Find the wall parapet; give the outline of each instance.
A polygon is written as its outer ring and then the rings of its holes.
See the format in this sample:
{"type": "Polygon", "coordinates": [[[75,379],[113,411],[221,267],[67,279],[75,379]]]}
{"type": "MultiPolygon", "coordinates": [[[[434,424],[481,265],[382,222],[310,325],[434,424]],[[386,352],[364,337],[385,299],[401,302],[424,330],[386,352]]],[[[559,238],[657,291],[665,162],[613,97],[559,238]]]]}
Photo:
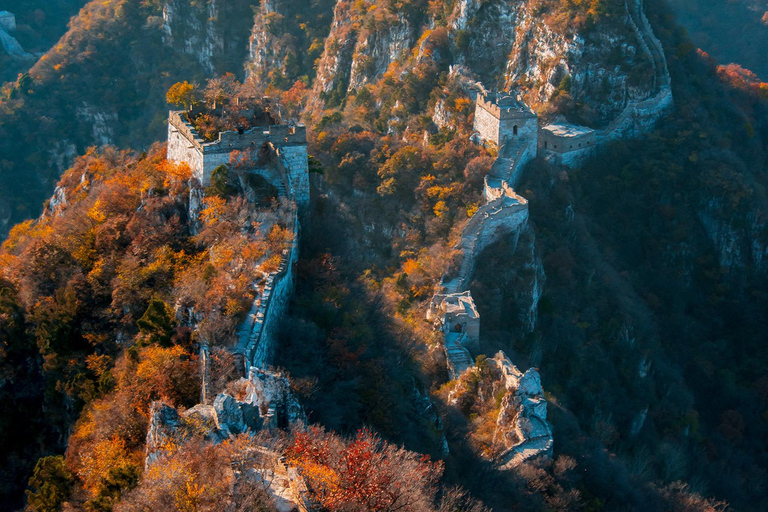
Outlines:
{"type": "Polygon", "coordinates": [[[186,111],[169,111],[169,122],[192,146],[203,154],[209,154],[228,153],[234,150],[258,149],[263,143],[270,142],[282,145],[306,145],[306,127],[302,125],[272,125],[264,127],[255,127],[242,131],[231,130],[220,132],[216,141],[205,141],[186,117],[186,111]]]}
{"type": "Polygon", "coordinates": [[[503,100],[501,102],[497,100],[498,93],[491,93],[487,94],[479,94],[477,97],[477,105],[484,109],[496,118],[500,120],[506,120],[516,118],[533,118],[537,117],[535,113],[523,103],[517,100],[513,101],[511,96],[507,96],[510,98],[508,105],[504,105],[503,100]]]}
{"type": "Polygon", "coordinates": [[[274,355],[276,331],[280,320],[285,312],[291,294],[295,286],[293,267],[298,259],[300,227],[298,216],[294,213],[293,226],[293,240],[290,248],[284,250],[278,269],[266,277],[263,292],[255,298],[251,310],[238,329],[238,341],[233,353],[243,355],[246,376],[252,367],[264,369],[270,364],[274,355]]]}

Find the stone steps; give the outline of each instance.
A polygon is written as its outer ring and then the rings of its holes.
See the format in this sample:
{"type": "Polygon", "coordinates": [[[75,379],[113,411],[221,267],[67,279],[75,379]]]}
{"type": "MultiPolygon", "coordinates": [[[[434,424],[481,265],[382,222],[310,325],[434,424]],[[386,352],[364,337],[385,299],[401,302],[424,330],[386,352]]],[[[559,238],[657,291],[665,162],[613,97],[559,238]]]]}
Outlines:
{"type": "Polygon", "coordinates": [[[517,446],[501,457],[500,465],[503,469],[516,467],[523,463],[536,457],[550,452],[552,448],[552,438],[549,436],[541,436],[539,437],[530,439],[517,446]]]}
{"type": "Polygon", "coordinates": [[[469,368],[473,366],[472,358],[467,349],[458,342],[445,339],[445,349],[449,364],[449,366],[453,374],[453,378],[456,378],[465,372],[469,368]]]}

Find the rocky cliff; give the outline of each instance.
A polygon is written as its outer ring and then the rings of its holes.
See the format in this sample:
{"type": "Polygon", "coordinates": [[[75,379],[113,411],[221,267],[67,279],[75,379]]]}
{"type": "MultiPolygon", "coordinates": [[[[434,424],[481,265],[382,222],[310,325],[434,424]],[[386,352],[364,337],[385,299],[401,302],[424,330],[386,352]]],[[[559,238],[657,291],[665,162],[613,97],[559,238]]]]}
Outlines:
{"type": "Polygon", "coordinates": [[[391,14],[381,2],[337,2],[333,22],[318,69],[314,90],[317,97],[314,106],[335,106],[348,94],[388,76],[395,80],[401,79],[407,68],[428,59],[445,64],[462,65],[473,75],[492,87],[520,88],[530,105],[543,112],[566,111],[578,121],[594,125],[607,124],[631,102],[647,99],[657,93],[661,84],[656,77],[656,48],[647,42],[642,33],[645,27],[636,6],[610,1],[611,10],[580,24],[569,24],[569,18],[578,16],[533,2],[492,0],[487,2],[461,0],[438,9],[403,9],[391,14]],[[436,52],[429,39],[448,37],[447,45],[436,52]]]}
{"type": "Polygon", "coordinates": [[[251,2],[246,0],[231,1],[211,0],[204,2],[191,2],[184,0],[168,0],[163,5],[162,16],[163,41],[169,46],[196,59],[205,71],[211,75],[232,69],[232,64],[244,62],[248,35],[247,31],[252,17],[251,2]]]}

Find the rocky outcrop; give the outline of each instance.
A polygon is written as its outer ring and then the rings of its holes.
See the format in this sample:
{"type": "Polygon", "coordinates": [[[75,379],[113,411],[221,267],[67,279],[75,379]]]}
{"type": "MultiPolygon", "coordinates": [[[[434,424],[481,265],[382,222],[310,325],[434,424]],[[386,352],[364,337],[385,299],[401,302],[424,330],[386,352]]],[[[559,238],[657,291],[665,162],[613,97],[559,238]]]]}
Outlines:
{"type": "Polygon", "coordinates": [[[278,0],[264,0],[261,4],[255,18],[249,42],[249,58],[246,68],[249,75],[265,86],[270,83],[270,74],[275,72],[286,73],[286,60],[289,55],[296,52],[296,48],[293,42],[294,38],[293,34],[280,34],[288,39],[277,44],[270,28],[270,18],[280,17],[284,16],[283,11],[284,3],[278,0]]]}
{"type": "Polygon", "coordinates": [[[755,210],[748,213],[743,220],[732,214],[728,213],[726,206],[727,200],[720,198],[712,198],[701,206],[697,212],[699,220],[716,253],[720,266],[728,270],[742,270],[748,267],[760,274],[768,272],[768,240],[765,216],[761,210],[755,210]]]}
{"type": "Polygon", "coordinates": [[[146,465],[150,465],[157,459],[157,455],[164,445],[170,442],[181,442],[194,436],[199,436],[213,442],[219,442],[232,436],[247,432],[257,432],[262,429],[288,428],[290,425],[305,424],[307,419],[302,407],[290,389],[290,382],[285,374],[260,370],[253,368],[248,379],[241,379],[230,386],[236,391],[239,398],[227,393],[222,393],[216,396],[212,405],[201,404],[180,413],[174,408],[161,402],[153,402],[150,411],[149,427],[146,440],[146,465]]]}
{"type": "Polygon", "coordinates": [[[320,108],[337,103],[349,92],[379,79],[388,69],[390,65],[413,48],[419,35],[416,29],[420,26],[402,12],[391,14],[384,8],[374,9],[369,12],[349,2],[337,2],[330,33],[326,40],[324,52],[319,62],[314,88],[314,97],[310,108],[320,108]]]}
{"type": "Polygon", "coordinates": [[[35,55],[26,52],[21,45],[10,33],[16,30],[15,16],[11,13],[3,10],[0,14],[0,44],[8,55],[15,60],[32,61],[36,59],[35,55]]]}
{"type": "Polygon", "coordinates": [[[350,77],[348,90],[355,90],[379,78],[387,71],[388,67],[404,53],[409,51],[415,42],[416,33],[407,17],[402,14],[398,14],[380,25],[360,32],[354,50],[354,57],[351,62],[350,77]]]}
{"type": "Polygon", "coordinates": [[[553,440],[551,427],[547,421],[547,405],[538,371],[532,368],[523,373],[514,365],[501,350],[493,359],[487,360],[494,373],[498,372],[499,378],[506,390],[501,403],[493,441],[498,463],[502,469],[509,469],[517,466],[524,462],[536,457],[550,457],[552,453],[553,440]]]}
{"type": "MultiPolygon", "coordinates": [[[[556,24],[559,15],[551,14],[557,7],[545,7],[523,0],[510,1],[502,0],[459,0],[445,28],[452,43],[450,55],[430,55],[435,61],[449,58],[448,64],[465,66],[471,73],[491,85],[520,89],[526,101],[536,109],[547,109],[555,94],[566,93],[575,101],[584,105],[585,118],[590,124],[605,126],[632,104],[654,98],[668,83],[668,74],[661,44],[654,36],[639,0],[631,0],[625,11],[602,17],[590,28],[581,30],[573,24],[564,29],[556,24]]],[[[411,60],[417,64],[426,55],[422,50],[439,21],[425,20],[414,14],[390,14],[382,4],[363,9],[353,2],[337,2],[332,26],[318,69],[312,109],[338,105],[348,92],[380,79],[393,63],[411,60]]],[[[437,107],[437,120],[444,122],[437,107]]]]}
{"type": "Polygon", "coordinates": [[[119,124],[118,114],[115,112],[106,112],[98,109],[90,105],[84,104],[76,110],[76,115],[78,119],[85,124],[92,126],[92,139],[96,145],[100,146],[113,144],[115,140],[114,127],[119,124]]]}
{"type": "Polygon", "coordinates": [[[247,48],[248,32],[251,26],[252,13],[249,0],[210,0],[206,2],[191,2],[187,0],[166,0],[163,6],[163,43],[194,58],[209,75],[240,68],[245,58],[247,48]]]}

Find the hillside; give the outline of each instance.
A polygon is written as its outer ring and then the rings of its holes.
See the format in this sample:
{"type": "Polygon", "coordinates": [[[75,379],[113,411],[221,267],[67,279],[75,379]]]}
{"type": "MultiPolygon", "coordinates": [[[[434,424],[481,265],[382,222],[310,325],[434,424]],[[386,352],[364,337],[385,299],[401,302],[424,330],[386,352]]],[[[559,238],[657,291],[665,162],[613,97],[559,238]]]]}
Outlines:
{"type": "Polygon", "coordinates": [[[113,0],[89,2],[72,22],[66,34],[20,80],[4,85],[0,101],[0,151],[4,157],[0,161],[0,219],[4,233],[16,222],[35,215],[61,174],[70,166],[74,158],[91,146],[114,144],[122,148],[144,149],[163,136],[165,113],[164,95],[169,86],[182,77],[200,81],[215,74],[242,71],[251,23],[251,3],[245,0],[221,4],[178,1],[169,3],[113,0]]]}
{"type": "MultiPolygon", "coordinates": [[[[67,30],[69,21],[86,2],[86,0],[28,1],[10,0],[3,3],[2,10],[11,12],[15,15],[16,27],[11,33],[25,51],[33,55],[41,55],[50,49],[53,45],[67,30]]],[[[27,72],[34,63],[34,59],[19,59],[13,58],[4,51],[0,51],[0,82],[14,81],[19,73],[27,72]]]]}
{"type": "Polygon", "coordinates": [[[268,510],[457,512],[516,511],[760,511],[767,501],[768,357],[762,343],[768,317],[768,196],[768,84],[742,67],[721,65],[692,41],[663,2],[495,0],[190,1],[112,1],[87,3],[58,43],[18,81],[4,85],[0,108],[0,194],[8,236],[1,251],[0,449],[3,505],[32,510],[268,510]]]}
{"type": "Polygon", "coordinates": [[[755,72],[764,80],[768,80],[768,65],[765,58],[765,49],[768,45],[768,5],[764,0],[748,0],[733,2],[714,0],[700,1],[678,0],[670,0],[669,4],[679,23],[687,29],[693,43],[707,52],[721,63],[736,63],[755,72]]]}

